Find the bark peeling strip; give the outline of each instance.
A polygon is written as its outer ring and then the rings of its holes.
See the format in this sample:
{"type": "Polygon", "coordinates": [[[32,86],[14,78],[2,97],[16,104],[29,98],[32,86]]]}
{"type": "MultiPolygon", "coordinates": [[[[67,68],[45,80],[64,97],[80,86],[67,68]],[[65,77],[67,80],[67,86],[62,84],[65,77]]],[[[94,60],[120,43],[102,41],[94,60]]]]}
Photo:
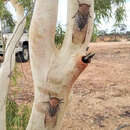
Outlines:
{"type": "Polygon", "coordinates": [[[88,23],[88,20],[90,16],[91,18],[90,14],[89,9],[90,11],[90,5],[86,4],[83,3],[82,5],[78,0],[79,6],[79,8],[75,15],[72,17],[75,18],[73,29],[72,38],[72,42],[76,44],[82,43],[83,44],[85,42],[87,30],[88,26],[87,27],[88,23]]]}

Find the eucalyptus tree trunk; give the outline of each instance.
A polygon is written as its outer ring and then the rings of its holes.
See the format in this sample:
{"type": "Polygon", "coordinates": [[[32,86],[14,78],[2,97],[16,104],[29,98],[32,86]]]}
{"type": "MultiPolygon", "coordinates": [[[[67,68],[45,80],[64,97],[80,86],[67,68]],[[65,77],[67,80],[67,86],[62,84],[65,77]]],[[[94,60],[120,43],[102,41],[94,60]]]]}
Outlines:
{"type": "Polygon", "coordinates": [[[2,64],[0,67],[0,130],[6,130],[6,99],[8,92],[9,83],[11,75],[12,72],[14,67],[15,61],[15,48],[16,44],[20,39],[23,33],[24,28],[26,19],[23,19],[24,15],[24,10],[22,6],[17,3],[17,0],[11,0],[12,5],[13,5],[16,10],[17,18],[17,22],[13,33],[11,38],[8,40],[7,45],[5,51],[6,49],[6,51],[3,63],[2,64]]]}
{"type": "Polygon", "coordinates": [[[79,0],[81,1],[73,0],[68,0],[68,17],[67,30],[63,45],[61,49],[57,50],[54,44],[54,39],[56,26],[57,16],[57,11],[58,1],[56,0],[41,0],[37,0],[35,6],[30,29],[30,54],[31,66],[33,77],[34,84],[35,88],[35,95],[34,102],[31,115],[27,129],[28,130],[59,130],[61,126],[61,122],[65,111],[69,101],[69,96],[71,92],[71,89],[75,81],[87,66],[94,54],[86,54],[86,49],[85,49],[90,41],[91,36],[93,28],[94,4],[93,0],[79,0]]]}

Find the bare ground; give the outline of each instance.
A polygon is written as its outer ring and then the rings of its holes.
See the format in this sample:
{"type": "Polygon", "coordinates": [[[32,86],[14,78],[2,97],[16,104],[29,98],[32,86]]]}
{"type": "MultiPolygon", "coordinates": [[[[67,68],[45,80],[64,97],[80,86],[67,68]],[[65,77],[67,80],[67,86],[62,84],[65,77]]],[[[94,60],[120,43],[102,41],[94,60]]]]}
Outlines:
{"type": "MultiPolygon", "coordinates": [[[[96,53],[96,55],[92,62],[81,75],[73,87],[72,100],[69,105],[64,118],[63,123],[62,130],[120,130],[116,128],[125,125],[130,124],[130,43],[95,43],[90,45],[90,50],[96,53]]],[[[19,78],[16,86],[11,85],[10,90],[10,96],[15,99],[19,103],[27,103],[32,104],[33,98],[33,90],[32,86],[33,86],[31,74],[30,67],[29,63],[23,63],[23,69],[26,76],[26,80],[23,76],[19,78]]],[[[121,129],[122,130],[130,130],[130,127],[126,127],[121,129]]],[[[18,68],[21,70],[20,64],[18,64],[18,68]]]]}

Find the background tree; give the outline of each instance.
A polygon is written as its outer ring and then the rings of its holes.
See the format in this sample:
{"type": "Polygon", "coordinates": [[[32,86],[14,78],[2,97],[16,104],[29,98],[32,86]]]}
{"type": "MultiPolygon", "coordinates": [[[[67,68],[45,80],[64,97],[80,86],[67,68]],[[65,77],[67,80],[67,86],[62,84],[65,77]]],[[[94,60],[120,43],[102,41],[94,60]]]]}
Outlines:
{"type": "Polygon", "coordinates": [[[124,24],[117,23],[119,24],[114,24],[113,29],[111,32],[112,32],[112,33],[115,37],[115,41],[117,41],[117,37],[118,35],[122,35],[122,34],[126,33],[127,26],[124,24]]]}
{"type": "Polygon", "coordinates": [[[27,17],[26,18],[26,23],[25,30],[28,31],[29,29],[32,16],[34,5],[35,0],[16,0],[23,6],[25,14],[28,13],[27,17]]]}
{"type": "Polygon", "coordinates": [[[22,5],[18,4],[16,0],[11,0],[11,2],[14,7],[16,11],[17,20],[15,28],[11,38],[9,39],[8,40],[6,45],[5,52],[4,60],[1,66],[0,67],[0,91],[1,89],[0,98],[0,122],[1,122],[0,126],[0,130],[6,130],[6,101],[8,92],[8,88],[9,84],[13,69],[14,69],[15,59],[15,48],[17,43],[20,39],[23,33],[26,21],[26,18],[24,16],[24,9],[22,5]]]}
{"type": "Polygon", "coordinates": [[[120,30],[120,34],[125,34],[127,29],[127,26],[124,24],[120,24],[119,26],[120,30]]]}
{"type": "Polygon", "coordinates": [[[97,27],[100,23],[101,25],[101,20],[103,19],[107,19],[108,22],[110,19],[111,18],[115,19],[115,21],[114,25],[116,25],[120,24],[125,20],[126,16],[125,6],[126,0],[94,0],[94,5],[95,3],[94,10],[95,14],[94,25],[95,23],[93,34],[94,36],[98,34],[99,33],[95,33],[95,30],[97,30],[97,27]],[[114,10],[113,8],[114,6],[114,10]]]}
{"type": "MultiPolygon", "coordinates": [[[[13,30],[15,24],[13,18],[12,19],[12,14],[7,10],[6,5],[3,1],[4,0],[0,0],[0,19],[1,25],[3,22],[3,25],[5,21],[6,23],[6,25],[11,27],[11,30],[13,30]]],[[[3,28],[2,30],[4,30],[3,28]]]]}
{"type": "Polygon", "coordinates": [[[125,6],[126,0],[104,0],[106,1],[102,0],[94,0],[94,4],[95,4],[94,8],[95,16],[95,23],[101,23],[102,18],[104,19],[108,19],[109,21],[109,18],[113,17],[113,14],[115,18],[115,23],[121,23],[124,19],[126,17],[125,6]],[[112,13],[113,9],[113,5],[115,10],[114,14],[113,11],[112,13]]]}
{"type": "Polygon", "coordinates": [[[104,40],[104,38],[107,33],[107,30],[99,30],[98,32],[98,36],[101,36],[102,40],[103,42],[104,40]]]}

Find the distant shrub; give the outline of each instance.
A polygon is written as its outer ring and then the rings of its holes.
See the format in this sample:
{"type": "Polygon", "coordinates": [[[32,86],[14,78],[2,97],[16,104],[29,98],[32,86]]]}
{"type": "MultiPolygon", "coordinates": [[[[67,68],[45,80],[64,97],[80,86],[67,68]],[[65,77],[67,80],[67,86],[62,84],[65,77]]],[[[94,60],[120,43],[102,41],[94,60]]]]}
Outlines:
{"type": "Polygon", "coordinates": [[[59,24],[56,28],[55,39],[55,43],[58,48],[60,48],[62,45],[65,35],[65,31],[63,30],[61,25],[59,24]]]}

